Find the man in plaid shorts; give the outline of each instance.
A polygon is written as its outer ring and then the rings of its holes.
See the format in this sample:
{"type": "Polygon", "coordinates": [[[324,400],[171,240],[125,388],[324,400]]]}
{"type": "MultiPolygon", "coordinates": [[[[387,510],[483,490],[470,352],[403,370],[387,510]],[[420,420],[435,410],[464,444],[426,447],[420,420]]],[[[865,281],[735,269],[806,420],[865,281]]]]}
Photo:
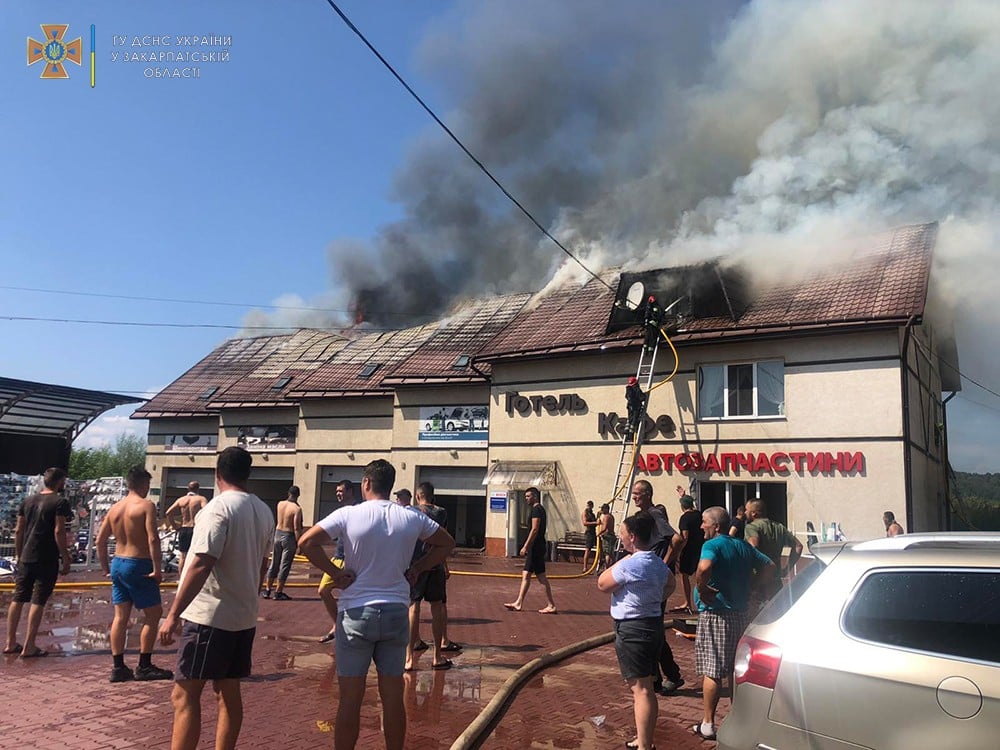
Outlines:
{"type": "Polygon", "coordinates": [[[695,600],[699,613],[695,644],[697,672],[703,675],[703,693],[704,713],[702,722],[692,726],[692,731],[704,739],[716,739],[715,716],[722,680],[732,676],[737,645],[749,621],[748,606],[752,589],[762,590],[775,573],[775,566],[768,557],[744,541],[728,535],[731,524],[728,512],[722,507],[711,507],[702,512],[702,527],[705,539],[695,577],[695,600]]]}

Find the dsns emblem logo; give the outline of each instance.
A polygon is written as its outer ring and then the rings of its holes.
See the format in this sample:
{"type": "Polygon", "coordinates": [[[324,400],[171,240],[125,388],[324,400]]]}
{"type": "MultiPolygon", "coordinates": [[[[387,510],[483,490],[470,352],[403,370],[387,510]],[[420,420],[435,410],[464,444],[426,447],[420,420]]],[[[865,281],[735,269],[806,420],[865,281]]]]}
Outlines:
{"type": "Polygon", "coordinates": [[[40,78],[45,79],[68,79],[69,75],[64,64],[68,60],[78,65],[82,65],[82,36],[70,41],[63,40],[70,25],[66,24],[41,24],[44,36],[44,41],[38,41],[28,36],[27,41],[27,62],[29,66],[38,62],[44,62],[40,78]]]}

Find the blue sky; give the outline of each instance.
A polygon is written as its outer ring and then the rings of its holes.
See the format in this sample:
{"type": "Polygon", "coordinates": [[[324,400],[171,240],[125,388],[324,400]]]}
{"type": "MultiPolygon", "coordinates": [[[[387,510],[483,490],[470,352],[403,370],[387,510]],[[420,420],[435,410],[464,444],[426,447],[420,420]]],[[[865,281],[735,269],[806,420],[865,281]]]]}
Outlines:
{"type": "MultiPolygon", "coordinates": [[[[2,285],[127,295],[247,303],[245,308],[128,301],[0,290],[0,315],[231,324],[238,326],[250,306],[268,304],[291,290],[308,300],[332,285],[325,247],[335,238],[368,236],[397,211],[387,197],[391,174],[409,140],[429,126],[426,117],[324,2],[185,2],[137,3],[120,1],[99,3],[47,2],[42,13],[36,3],[4,2],[0,122],[4,168],[0,172],[0,256],[2,285]],[[201,79],[147,79],[144,62],[111,61],[111,53],[150,51],[130,45],[135,35],[232,35],[230,62],[200,64],[201,79]],[[70,80],[39,80],[40,65],[25,66],[25,36],[41,37],[40,23],[70,23],[67,39],[84,36],[84,66],[67,65],[70,80]],[[89,25],[97,27],[96,87],[89,87],[89,25]],[[113,35],[129,37],[129,47],[114,47],[113,35]]],[[[6,376],[123,392],[163,387],[234,331],[135,328],[1,321],[6,376]]],[[[424,23],[442,8],[439,2],[348,3],[342,6],[395,64],[433,99],[433,88],[408,66],[424,23]]],[[[109,435],[106,421],[87,436],[93,442],[109,435]]]]}
{"type": "MultiPolygon", "coordinates": [[[[443,143],[438,128],[322,0],[172,2],[80,2],[8,0],[0,6],[0,134],[0,285],[141,297],[137,301],[0,289],[0,375],[117,392],[149,393],[168,384],[236,330],[138,328],[3,320],[3,315],[241,326],[251,308],[271,304],[315,304],[346,309],[328,254],[331,244],[355,239],[370,246],[382,229],[438,189],[413,190],[414,171],[401,173],[400,165],[415,156],[444,162],[440,193],[482,189],[481,206],[505,205],[456,148],[443,143]],[[230,61],[199,64],[199,79],[147,79],[148,63],[114,61],[111,54],[200,50],[191,46],[132,47],[134,36],[231,35],[230,61]],[[68,39],[84,37],[84,65],[67,64],[70,80],[40,80],[40,65],[26,66],[25,38],[41,36],[40,23],[69,23],[68,39]],[[96,26],[96,88],[89,85],[89,29],[96,26]],[[230,307],[156,302],[153,297],[239,303],[230,307]],[[410,204],[398,201],[401,189],[410,189],[410,204]]],[[[553,225],[562,205],[596,205],[623,184],[626,202],[650,195],[646,216],[672,217],[685,206],[683,195],[662,212],[643,172],[656,147],[669,156],[678,141],[670,131],[680,87],[698,82],[698,71],[741,5],[740,0],[712,0],[696,5],[633,0],[628,13],[608,14],[602,1],[578,0],[573,16],[559,2],[498,4],[471,0],[342,0],[344,10],[427,101],[479,151],[514,180],[511,185],[553,225]],[[562,167],[561,159],[582,170],[545,182],[530,171],[537,162],[562,167]],[[627,87],[646,77],[658,96],[651,104],[627,87]],[[619,114],[595,128],[594,112],[619,114]],[[664,73],[642,62],[653,50],[664,73]],[[609,146],[607,156],[588,149],[599,141],[609,146]],[[477,120],[505,111],[497,124],[477,120]]],[[[1000,399],[968,386],[949,406],[953,464],[959,470],[1000,471],[993,447],[1000,432],[1000,399]]],[[[812,32],[810,13],[801,11],[802,32],[782,31],[785,5],[770,2],[749,4],[764,20],[757,57],[812,32]],[[767,40],[768,26],[781,40],[767,40]]],[[[726,162],[706,184],[721,193],[746,171],[751,135],[717,158],[726,162]]],[[[124,430],[145,431],[125,407],[102,418],[85,433],[80,444],[97,445],[124,430]]],[[[991,345],[960,351],[964,370],[993,386],[991,345]]],[[[511,238],[543,257],[522,271],[544,279],[545,254],[560,255],[521,223],[511,238]]],[[[728,95],[724,56],[704,82],[728,95]]],[[[756,15],[747,12],[732,44],[746,43],[756,15]]],[[[799,72],[781,64],[766,68],[768,79],[799,72]]],[[[863,2],[844,7],[867,23],[863,2]]],[[[743,79],[744,65],[737,58],[734,79],[743,79]]],[[[802,69],[820,76],[832,65],[802,69]]],[[[773,82],[780,99],[789,85],[773,82]]],[[[903,139],[900,153],[915,153],[903,139]]]]}

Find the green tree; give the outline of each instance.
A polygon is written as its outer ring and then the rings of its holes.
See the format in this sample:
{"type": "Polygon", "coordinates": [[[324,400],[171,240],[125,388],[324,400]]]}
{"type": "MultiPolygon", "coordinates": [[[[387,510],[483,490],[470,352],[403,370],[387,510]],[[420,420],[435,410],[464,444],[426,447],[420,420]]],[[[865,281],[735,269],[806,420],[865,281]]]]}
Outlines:
{"type": "Polygon", "coordinates": [[[85,480],[116,476],[124,476],[130,468],[136,465],[144,465],[147,445],[143,436],[124,432],[118,436],[113,447],[109,442],[97,448],[71,449],[69,468],[69,475],[71,479],[85,480]]]}

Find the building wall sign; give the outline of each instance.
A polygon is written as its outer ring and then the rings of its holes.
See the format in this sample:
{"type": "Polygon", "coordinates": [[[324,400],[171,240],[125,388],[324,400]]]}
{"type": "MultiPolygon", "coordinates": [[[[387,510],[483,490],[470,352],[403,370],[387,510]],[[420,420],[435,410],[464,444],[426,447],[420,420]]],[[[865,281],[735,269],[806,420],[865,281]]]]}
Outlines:
{"type": "Polygon", "coordinates": [[[507,492],[494,492],[490,494],[490,500],[489,504],[491,512],[498,513],[507,513],[507,492]]]}
{"type": "Polygon", "coordinates": [[[237,445],[251,452],[276,451],[295,451],[297,427],[293,425],[263,425],[261,426],[239,426],[237,434],[237,445]]]}
{"type": "MultiPolygon", "coordinates": [[[[602,438],[611,438],[617,440],[621,439],[627,429],[628,419],[624,416],[619,416],[616,412],[606,413],[598,413],[598,431],[602,438]]],[[[648,441],[660,434],[665,437],[672,437],[676,431],[676,426],[672,418],[667,415],[661,415],[654,420],[648,414],[644,420],[644,429],[643,440],[648,441]]]]}
{"type": "Polygon", "coordinates": [[[802,474],[863,474],[866,470],[864,452],[796,452],[700,454],[696,453],[652,453],[640,454],[637,458],[638,472],[651,474],[667,471],[721,473],[739,475],[741,471],[753,474],[787,475],[791,473],[802,474]]]}
{"type": "Polygon", "coordinates": [[[505,410],[509,416],[513,416],[515,412],[521,416],[540,415],[544,412],[551,415],[559,415],[564,414],[579,415],[586,414],[588,410],[587,402],[577,393],[550,395],[539,395],[527,397],[514,392],[505,392],[505,410]]]}
{"type": "Polygon", "coordinates": [[[489,434],[489,407],[482,405],[421,407],[419,417],[418,446],[442,446],[487,447],[489,434]]]}
{"type": "Polygon", "coordinates": [[[164,450],[168,451],[185,452],[216,452],[218,445],[218,434],[210,434],[208,435],[168,435],[164,436],[164,450]]]}

